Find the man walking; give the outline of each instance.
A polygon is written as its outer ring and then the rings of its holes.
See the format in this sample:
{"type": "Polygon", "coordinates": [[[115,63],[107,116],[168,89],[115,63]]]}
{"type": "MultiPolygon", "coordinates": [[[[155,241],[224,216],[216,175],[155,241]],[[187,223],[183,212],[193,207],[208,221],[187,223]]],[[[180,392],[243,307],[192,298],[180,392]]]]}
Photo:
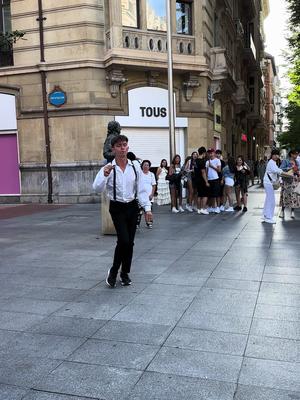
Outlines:
{"type": "Polygon", "coordinates": [[[127,155],[129,147],[127,137],[123,135],[118,135],[112,139],[111,145],[115,158],[112,162],[104,166],[98,173],[94,181],[93,186],[94,190],[98,192],[103,192],[106,188],[110,201],[109,209],[117,234],[117,244],[115,250],[113,264],[108,273],[106,281],[107,285],[113,289],[116,285],[116,281],[119,270],[121,266],[120,277],[121,285],[126,286],[131,285],[131,280],[129,276],[132,260],[134,241],[138,216],[138,206],[137,199],[145,211],[145,215],[146,221],[152,222],[151,203],[143,180],[141,168],[136,168],[133,162],[127,159],[127,155]]]}

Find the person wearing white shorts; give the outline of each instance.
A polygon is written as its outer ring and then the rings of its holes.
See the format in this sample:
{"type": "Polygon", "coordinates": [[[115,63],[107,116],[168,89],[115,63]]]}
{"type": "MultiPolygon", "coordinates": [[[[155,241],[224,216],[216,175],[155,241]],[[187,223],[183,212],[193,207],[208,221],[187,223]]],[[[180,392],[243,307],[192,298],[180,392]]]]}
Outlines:
{"type": "Polygon", "coordinates": [[[232,194],[232,189],[234,185],[235,167],[235,162],[234,158],[230,157],[229,157],[227,165],[223,168],[222,172],[225,182],[225,201],[224,199],[225,206],[228,200],[229,207],[225,208],[225,212],[232,212],[234,211],[233,207],[232,194]]]}

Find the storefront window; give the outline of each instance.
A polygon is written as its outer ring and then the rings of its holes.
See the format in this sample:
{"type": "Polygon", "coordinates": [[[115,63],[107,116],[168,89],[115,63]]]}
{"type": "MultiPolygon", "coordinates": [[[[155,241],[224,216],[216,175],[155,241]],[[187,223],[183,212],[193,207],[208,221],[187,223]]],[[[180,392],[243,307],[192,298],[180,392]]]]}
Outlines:
{"type": "Polygon", "coordinates": [[[150,30],[166,31],[167,30],[166,21],[166,6],[165,1],[159,0],[146,0],[147,2],[147,28],[150,30]]]}
{"type": "Polygon", "coordinates": [[[138,28],[139,26],[139,17],[138,0],[122,0],[122,25],[125,26],[129,27],[138,28]]]}
{"type": "Polygon", "coordinates": [[[184,1],[176,1],[176,19],[177,33],[180,34],[192,35],[192,3],[184,1]]]}

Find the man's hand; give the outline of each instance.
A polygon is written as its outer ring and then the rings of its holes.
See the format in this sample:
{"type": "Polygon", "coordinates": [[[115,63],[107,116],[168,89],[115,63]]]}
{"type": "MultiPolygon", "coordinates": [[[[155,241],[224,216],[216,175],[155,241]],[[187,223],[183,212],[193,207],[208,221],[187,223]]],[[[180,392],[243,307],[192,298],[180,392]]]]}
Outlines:
{"type": "Polygon", "coordinates": [[[107,165],[104,167],[104,176],[107,177],[109,176],[111,172],[114,168],[115,167],[111,164],[107,165]]]}
{"type": "Polygon", "coordinates": [[[151,211],[147,211],[146,213],[145,211],[145,219],[147,223],[152,223],[153,221],[153,215],[151,211]]]}
{"type": "Polygon", "coordinates": [[[206,186],[209,187],[210,187],[210,186],[209,182],[206,182],[206,186]]]}

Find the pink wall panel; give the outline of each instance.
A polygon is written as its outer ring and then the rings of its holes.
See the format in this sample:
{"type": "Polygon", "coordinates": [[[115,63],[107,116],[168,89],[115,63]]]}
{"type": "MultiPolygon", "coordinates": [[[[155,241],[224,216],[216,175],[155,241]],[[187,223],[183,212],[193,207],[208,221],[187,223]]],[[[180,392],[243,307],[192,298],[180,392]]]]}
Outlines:
{"type": "Polygon", "coordinates": [[[7,194],[20,194],[19,168],[18,157],[17,138],[17,134],[0,134],[0,195],[7,194]]]}

